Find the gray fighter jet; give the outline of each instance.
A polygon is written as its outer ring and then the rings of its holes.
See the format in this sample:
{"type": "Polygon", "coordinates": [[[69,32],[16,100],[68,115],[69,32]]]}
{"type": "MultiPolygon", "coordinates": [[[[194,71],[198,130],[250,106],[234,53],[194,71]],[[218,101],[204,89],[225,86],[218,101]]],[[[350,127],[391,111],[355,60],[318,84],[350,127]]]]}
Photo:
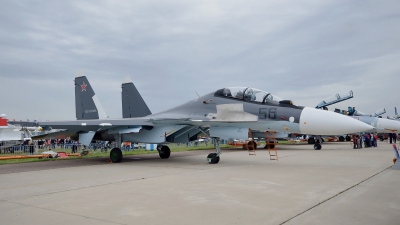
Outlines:
{"type": "MultiPolygon", "coordinates": [[[[307,107],[296,106],[289,100],[282,100],[268,92],[248,87],[237,87],[223,88],[176,107],[160,113],[152,114],[140,95],[134,94],[137,98],[133,104],[123,104],[123,107],[131,107],[132,111],[121,119],[99,118],[98,102],[93,90],[84,74],[78,74],[75,79],[75,91],[78,98],[76,102],[76,110],[77,120],[69,121],[38,122],[45,129],[66,129],[51,136],[57,138],[72,136],[78,138],[80,143],[87,145],[93,140],[117,141],[119,147],[122,141],[159,144],[158,152],[161,158],[169,158],[170,150],[166,143],[185,143],[196,139],[198,134],[205,133],[214,139],[216,153],[212,153],[207,156],[208,162],[212,164],[219,162],[221,152],[217,140],[230,138],[247,139],[249,130],[253,132],[261,132],[270,131],[300,133],[323,135],[328,134],[338,134],[360,132],[372,129],[370,125],[358,121],[346,116],[331,112],[307,107]]],[[[110,153],[110,159],[114,162],[120,162],[123,154],[119,148],[113,148],[110,153]]],[[[122,91],[123,102],[126,94],[122,91]]],[[[124,82],[128,84],[132,82],[124,82]]]]}
{"type": "Polygon", "coordinates": [[[358,115],[356,112],[355,115],[350,117],[370,125],[374,127],[373,129],[366,131],[367,132],[372,133],[370,132],[385,133],[396,133],[400,132],[400,121],[396,120],[381,118],[378,116],[374,116],[379,114],[375,113],[372,115],[358,115]]]}
{"type": "MultiPolygon", "coordinates": [[[[358,120],[372,126],[374,128],[364,132],[373,133],[375,132],[380,133],[392,133],[400,131],[400,121],[395,121],[396,117],[388,117],[388,119],[381,118],[381,115],[385,114],[386,112],[385,108],[381,108],[372,114],[367,114],[357,110],[354,110],[354,107],[348,107],[348,110],[335,109],[336,113],[347,115],[351,118],[358,120]]],[[[328,109],[325,107],[342,101],[344,101],[353,97],[353,92],[349,90],[348,94],[347,92],[338,93],[325,99],[318,104],[315,108],[321,108],[328,109]]],[[[342,136],[339,136],[339,141],[343,141],[345,140],[350,141],[351,137],[347,135],[346,137],[342,136]]],[[[309,144],[314,144],[314,140],[309,138],[309,144]]],[[[397,116],[397,111],[395,107],[395,112],[397,116]]],[[[346,134],[351,134],[349,133],[343,133],[346,134]]]]}

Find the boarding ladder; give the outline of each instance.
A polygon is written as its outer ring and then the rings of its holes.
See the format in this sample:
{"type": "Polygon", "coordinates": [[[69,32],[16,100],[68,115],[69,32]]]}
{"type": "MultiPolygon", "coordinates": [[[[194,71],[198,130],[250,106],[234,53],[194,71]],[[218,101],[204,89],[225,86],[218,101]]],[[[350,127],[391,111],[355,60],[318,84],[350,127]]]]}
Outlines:
{"type": "Polygon", "coordinates": [[[267,132],[269,131],[265,132],[266,140],[266,146],[268,150],[268,152],[270,156],[270,160],[274,160],[278,161],[278,151],[276,146],[277,146],[276,136],[276,132],[267,132]],[[274,144],[273,145],[273,146],[270,145],[274,144]]]}
{"type": "Polygon", "coordinates": [[[247,143],[245,143],[248,151],[249,155],[253,155],[256,156],[256,149],[257,145],[254,140],[251,129],[249,129],[248,132],[248,136],[251,141],[250,141],[247,143]]]}

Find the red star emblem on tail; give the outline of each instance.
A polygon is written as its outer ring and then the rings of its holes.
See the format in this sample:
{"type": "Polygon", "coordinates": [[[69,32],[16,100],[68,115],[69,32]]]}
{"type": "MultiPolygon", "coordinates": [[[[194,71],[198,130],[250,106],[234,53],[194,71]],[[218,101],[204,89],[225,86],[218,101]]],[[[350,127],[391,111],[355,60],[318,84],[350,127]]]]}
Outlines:
{"type": "Polygon", "coordinates": [[[86,89],[87,86],[83,81],[81,87],[82,88],[82,92],[87,90],[86,89]]]}

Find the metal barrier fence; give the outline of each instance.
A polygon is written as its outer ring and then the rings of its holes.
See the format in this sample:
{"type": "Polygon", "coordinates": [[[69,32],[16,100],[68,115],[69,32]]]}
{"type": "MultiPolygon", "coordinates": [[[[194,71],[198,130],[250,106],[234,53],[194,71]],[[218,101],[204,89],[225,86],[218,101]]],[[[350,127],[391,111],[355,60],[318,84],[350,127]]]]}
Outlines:
{"type": "Polygon", "coordinates": [[[58,144],[52,145],[41,145],[33,144],[35,145],[30,145],[18,144],[20,145],[8,146],[0,146],[0,156],[17,155],[34,155],[41,154],[47,151],[61,152],[72,153],[80,153],[83,149],[87,149],[94,153],[109,152],[115,145],[115,144],[95,146],[96,145],[91,145],[88,147],[78,144],[79,145],[70,144],[56,145],[58,144]]]}
{"type": "MultiPolygon", "coordinates": [[[[112,148],[117,147],[115,142],[108,143],[104,142],[99,142],[90,144],[90,146],[79,145],[81,144],[76,145],[72,143],[62,144],[50,144],[38,145],[38,141],[34,141],[32,145],[20,144],[16,144],[9,141],[8,145],[3,142],[0,145],[0,156],[15,155],[34,155],[41,154],[47,151],[61,152],[72,153],[80,153],[84,149],[90,150],[91,154],[109,152],[112,148]]],[[[210,140],[202,141],[194,141],[187,143],[179,143],[167,144],[171,147],[185,147],[208,146],[212,146],[214,142],[210,140]]],[[[122,151],[145,150],[145,144],[140,143],[136,144],[132,143],[128,146],[123,142],[120,148],[122,151]]],[[[220,140],[220,144],[226,144],[224,140],[220,140]]]]}

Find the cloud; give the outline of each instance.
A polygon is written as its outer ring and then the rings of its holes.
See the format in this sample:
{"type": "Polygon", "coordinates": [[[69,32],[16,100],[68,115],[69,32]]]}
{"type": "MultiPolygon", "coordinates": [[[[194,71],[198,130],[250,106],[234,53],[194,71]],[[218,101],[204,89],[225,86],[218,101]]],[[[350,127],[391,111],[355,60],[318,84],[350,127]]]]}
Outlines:
{"type": "Polygon", "coordinates": [[[396,102],[399,67],[398,63],[400,46],[399,5],[397,1],[372,2],[354,1],[278,1],[160,1],[152,0],[147,1],[67,1],[59,2],[35,1],[2,2],[0,9],[0,80],[0,95],[5,97],[0,113],[6,113],[10,118],[53,119],[75,119],[73,78],[76,71],[83,70],[89,79],[95,91],[110,117],[121,117],[120,87],[123,77],[130,76],[153,112],[159,112],[197,97],[195,93],[204,94],[229,86],[248,86],[268,91],[280,97],[293,100],[295,103],[313,107],[326,97],[340,91],[353,89],[355,98],[334,106],[346,108],[350,104],[365,112],[371,112],[385,106],[391,116],[390,109],[400,103],[396,102]]]}

